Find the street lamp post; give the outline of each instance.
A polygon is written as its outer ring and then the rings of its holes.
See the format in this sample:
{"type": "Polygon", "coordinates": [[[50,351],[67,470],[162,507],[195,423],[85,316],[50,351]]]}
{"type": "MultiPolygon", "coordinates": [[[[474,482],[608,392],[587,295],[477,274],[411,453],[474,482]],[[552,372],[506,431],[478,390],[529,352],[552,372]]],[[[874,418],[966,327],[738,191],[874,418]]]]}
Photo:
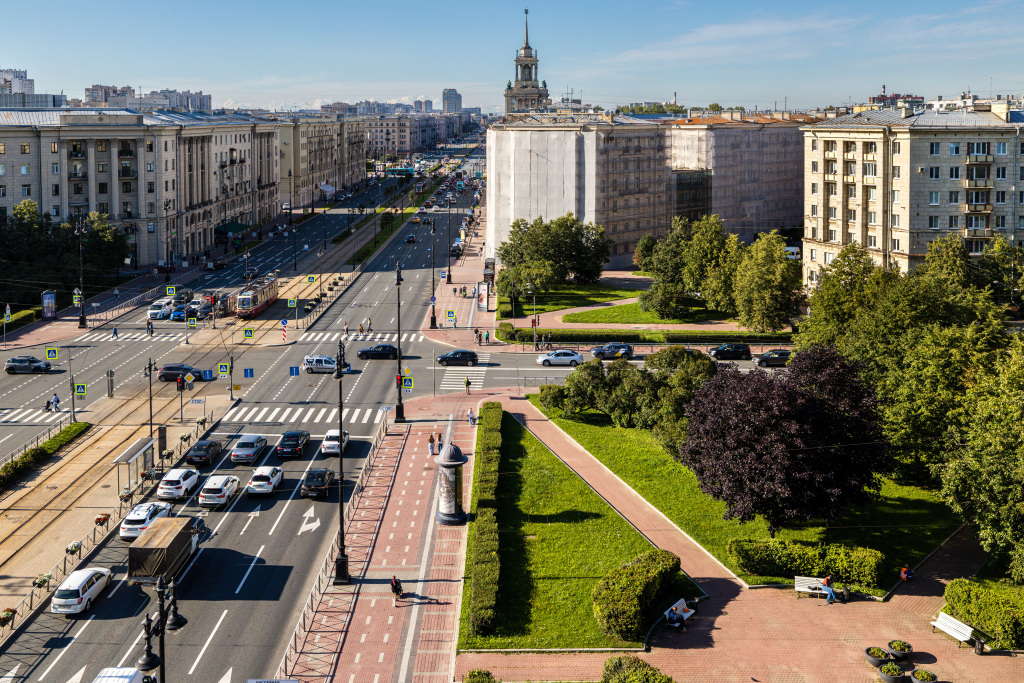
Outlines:
{"type": "Polygon", "coordinates": [[[318,250],[317,256],[318,258],[319,273],[318,280],[320,284],[320,295],[323,299],[323,286],[322,282],[323,264],[322,257],[324,253],[324,250],[318,250]]]}
{"type": "Polygon", "coordinates": [[[527,293],[531,295],[533,299],[533,317],[532,321],[533,337],[535,348],[535,350],[539,350],[537,344],[537,328],[536,305],[536,296],[531,283],[526,283],[527,293]]]}
{"type": "Polygon", "coordinates": [[[84,273],[84,262],[83,239],[88,229],[85,217],[79,215],[74,232],[79,237],[79,252],[80,270],[79,301],[80,305],[79,328],[84,329],[88,327],[85,310],[84,273]]]}
{"type": "MultiPolygon", "coordinates": [[[[431,263],[432,281],[431,296],[432,300],[436,299],[436,293],[437,291],[435,279],[435,258],[434,254],[436,249],[436,242],[435,235],[436,235],[435,224],[431,218],[431,246],[430,250],[431,254],[431,263]]],[[[437,329],[436,316],[436,304],[432,301],[431,306],[430,329],[437,329]]]]}
{"type": "Polygon", "coordinates": [[[404,409],[402,398],[402,393],[403,389],[401,380],[402,370],[401,331],[401,304],[400,287],[403,281],[401,273],[401,265],[400,262],[396,265],[396,280],[397,328],[397,339],[396,344],[398,345],[397,362],[396,386],[397,394],[397,401],[395,409],[395,422],[400,423],[405,422],[404,409]]]}
{"type": "Polygon", "coordinates": [[[164,201],[164,218],[165,224],[164,228],[165,244],[165,259],[164,263],[165,269],[165,283],[170,281],[170,222],[167,216],[172,203],[170,199],[164,201]]]}
{"type": "Polygon", "coordinates": [[[345,361],[345,346],[344,341],[339,339],[334,378],[338,381],[339,459],[339,542],[338,554],[335,560],[335,570],[334,585],[348,585],[351,581],[348,566],[348,558],[345,543],[344,530],[345,514],[343,478],[343,470],[345,443],[343,421],[344,412],[343,405],[343,384],[342,379],[347,365],[345,361]]]}
{"type": "Polygon", "coordinates": [[[144,374],[149,379],[149,412],[150,416],[149,423],[149,437],[153,439],[153,426],[154,422],[153,415],[152,375],[153,371],[156,367],[151,358],[148,361],[144,374]]]}
{"type": "Polygon", "coordinates": [[[182,628],[188,623],[186,618],[179,614],[177,610],[175,584],[173,579],[169,586],[165,586],[163,577],[159,577],[155,591],[158,598],[158,609],[155,621],[147,611],[144,624],[145,652],[136,663],[137,668],[145,674],[159,669],[159,683],[166,683],[165,670],[166,658],[164,644],[165,631],[175,631],[182,628]],[[151,640],[153,636],[158,636],[160,655],[153,654],[151,640]],[[167,601],[165,604],[165,594],[167,594],[167,601]]]}
{"type": "MultiPolygon", "coordinates": [[[[446,245],[446,249],[451,249],[451,202],[448,202],[447,211],[447,236],[448,240],[446,245]]],[[[452,267],[450,254],[449,252],[448,261],[448,266],[446,269],[446,284],[452,284],[451,273],[452,267]]]]}

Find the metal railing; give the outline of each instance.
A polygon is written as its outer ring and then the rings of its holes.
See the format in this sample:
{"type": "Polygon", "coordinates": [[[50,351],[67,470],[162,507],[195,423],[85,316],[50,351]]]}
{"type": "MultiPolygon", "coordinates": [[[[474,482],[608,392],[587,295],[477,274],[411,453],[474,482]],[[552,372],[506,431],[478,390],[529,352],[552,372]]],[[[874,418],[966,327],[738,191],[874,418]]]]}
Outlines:
{"type": "MultiPolygon", "coordinates": [[[[283,657],[278,668],[277,677],[281,678],[291,673],[300,645],[300,640],[307,631],[316,610],[315,606],[321,598],[325,589],[333,580],[334,564],[339,548],[337,535],[316,577],[314,584],[304,605],[283,657]]],[[[347,526],[358,507],[358,502],[369,472],[375,463],[380,444],[387,435],[388,421],[386,417],[380,424],[372,442],[371,449],[353,490],[352,496],[345,508],[344,524],[347,526]]]]}
{"type": "Polygon", "coordinates": [[[62,429],[70,425],[72,421],[70,411],[66,415],[62,417],[56,422],[48,426],[45,432],[41,432],[24,444],[0,458],[0,466],[5,464],[22,455],[30,449],[37,447],[62,429]]]}

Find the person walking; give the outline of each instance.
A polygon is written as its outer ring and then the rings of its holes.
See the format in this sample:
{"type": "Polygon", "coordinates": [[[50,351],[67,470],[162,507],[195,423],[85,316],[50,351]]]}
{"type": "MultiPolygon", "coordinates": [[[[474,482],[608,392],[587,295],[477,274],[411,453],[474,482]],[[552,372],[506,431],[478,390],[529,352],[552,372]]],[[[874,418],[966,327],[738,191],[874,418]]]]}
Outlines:
{"type": "Polygon", "coordinates": [[[403,596],[403,590],[401,582],[393,575],[390,584],[393,603],[393,606],[397,606],[397,600],[403,596]]]}
{"type": "Polygon", "coordinates": [[[443,440],[442,433],[438,432],[440,433],[437,433],[437,451],[439,455],[440,453],[443,448],[443,440]]]}
{"type": "Polygon", "coordinates": [[[478,328],[474,328],[474,336],[476,344],[479,345],[480,343],[480,333],[478,328]]]}
{"type": "Polygon", "coordinates": [[[119,339],[118,332],[116,325],[112,327],[111,339],[119,339]]]}
{"type": "Polygon", "coordinates": [[[147,331],[148,335],[152,337],[154,333],[154,327],[152,321],[150,320],[151,321],[147,321],[147,331]]]}
{"type": "Polygon", "coordinates": [[[485,331],[484,334],[484,344],[487,345],[489,344],[489,331],[485,331]]]}
{"type": "Polygon", "coordinates": [[[368,332],[372,332],[372,323],[371,319],[367,316],[367,330],[368,332]]]}
{"type": "Polygon", "coordinates": [[[359,327],[359,333],[361,336],[364,332],[364,329],[362,324],[360,324],[359,327]]]}
{"type": "Polygon", "coordinates": [[[473,426],[476,424],[475,419],[475,417],[472,409],[471,407],[468,411],[468,421],[471,426],[473,426]]]}
{"type": "Polygon", "coordinates": [[[344,334],[347,336],[349,333],[349,326],[347,322],[345,322],[344,325],[344,334]]]}
{"type": "Polygon", "coordinates": [[[468,395],[470,394],[470,390],[471,382],[468,376],[466,376],[464,380],[464,383],[467,396],[468,395]]]}
{"type": "Polygon", "coordinates": [[[52,399],[52,403],[54,412],[59,412],[59,406],[60,400],[57,394],[55,393],[52,399]]]}
{"type": "Polygon", "coordinates": [[[434,455],[435,440],[433,434],[430,434],[427,442],[428,448],[428,454],[432,456],[434,455]]]}

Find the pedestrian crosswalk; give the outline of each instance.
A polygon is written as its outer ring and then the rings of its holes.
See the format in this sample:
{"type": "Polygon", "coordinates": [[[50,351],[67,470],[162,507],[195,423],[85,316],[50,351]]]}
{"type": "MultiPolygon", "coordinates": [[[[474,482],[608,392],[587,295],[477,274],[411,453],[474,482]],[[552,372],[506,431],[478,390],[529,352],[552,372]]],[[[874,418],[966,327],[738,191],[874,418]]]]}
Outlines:
{"type": "Polygon", "coordinates": [[[179,342],[185,339],[185,333],[166,332],[156,333],[151,337],[143,331],[135,331],[122,333],[117,337],[113,337],[111,331],[103,331],[84,334],[74,339],[75,342],[120,341],[132,341],[142,339],[149,339],[156,342],[179,342]]]}
{"type": "Polygon", "coordinates": [[[304,332],[299,336],[298,341],[315,342],[358,341],[373,342],[420,342],[424,341],[424,335],[416,333],[403,333],[399,336],[395,333],[368,333],[362,334],[354,333],[346,334],[338,332],[304,332]]]}
{"type": "Polygon", "coordinates": [[[58,412],[47,412],[43,410],[35,408],[27,409],[14,409],[0,409],[0,423],[7,424],[11,423],[30,424],[43,424],[53,422],[66,413],[58,412]]]}
{"type": "MultiPolygon", "coordinates": [[[[317,406],[311,407],[304,406],[292,407],[271,407],[242,405],[229,410],[221,422],[253,424],[264,423],[288,423],[297,425],[311,423],[337,424],[338,409],[317,406]]],[[[383,419],[383,412],[377,408],[353,409],[345,408],[342,412],[342,420],[348,425],[378,423],[383,419]]]]}
{"type": "Polygon", "coordinates": [[[482,387],[491,353],[478,353],[479,365],[472,367],[455,367],[449,366],[446,370],[439,387],[442,390],[465,390],[465,379],[469,377],[471,390],[478,389],[482,387]]]}

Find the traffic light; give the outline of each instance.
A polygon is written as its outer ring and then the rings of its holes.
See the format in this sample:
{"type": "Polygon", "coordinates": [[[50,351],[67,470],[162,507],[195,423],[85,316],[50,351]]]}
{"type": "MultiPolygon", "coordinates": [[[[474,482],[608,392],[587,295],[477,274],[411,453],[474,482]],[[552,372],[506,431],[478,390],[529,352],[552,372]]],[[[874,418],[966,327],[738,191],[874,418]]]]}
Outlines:
{"type": "Polygon", "coordinates": [[[185,390],[185,379],[182,377],[178,377],[177,380],[177,392],[181,392],[185,390]]]}
{"type": "Polygon", "coordinates": [[[396,388],[402,389],[402,378],[401,374],[397,374],[399,375],[396,375],[396,388]]]}

